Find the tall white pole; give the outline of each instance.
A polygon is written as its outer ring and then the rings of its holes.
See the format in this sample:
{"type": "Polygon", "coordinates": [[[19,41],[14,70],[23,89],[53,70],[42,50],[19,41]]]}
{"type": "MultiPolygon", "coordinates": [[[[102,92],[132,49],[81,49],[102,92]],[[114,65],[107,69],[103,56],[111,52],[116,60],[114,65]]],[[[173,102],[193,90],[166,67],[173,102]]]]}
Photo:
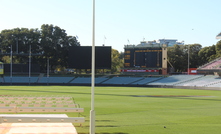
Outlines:
{"type": "Polygon", "coordinates": [[[10,58],[11,56],[10,63],[10,83],[12,86],[12,44],[11,46],[11,51],[10,58]]]}
{"type": "Polygon", "coordinates": [[[47,86],[49,83],[49,56],[47,59],[47,86]]]}
{"type": "Polygon", "coordinates": [[[30,86],[31,73],[31,45],[29,45],[29,84],[30,86]]]}
{"type": "Polygon", "coordinates": [[[188,44],[188,69],[187,72],[189,76],[189,54],[190,44],[188,44]]]}
{"type": "Polygon", "coordinates": [[[16,39],[16,52],[18,55],[18,36],[16,39]]]}
{"type": "Polygon", "coordinates": [[[93,13],[92,28],[92,61],[91,65],[92,63],[91,69],[92,73],[91,71],[91,103],[90,118],[90,134],[95,134],[95,117],[94,102],[94,91],[95,79],[94,81],[95,75],[95,0],[93,0],[93,13]]]}

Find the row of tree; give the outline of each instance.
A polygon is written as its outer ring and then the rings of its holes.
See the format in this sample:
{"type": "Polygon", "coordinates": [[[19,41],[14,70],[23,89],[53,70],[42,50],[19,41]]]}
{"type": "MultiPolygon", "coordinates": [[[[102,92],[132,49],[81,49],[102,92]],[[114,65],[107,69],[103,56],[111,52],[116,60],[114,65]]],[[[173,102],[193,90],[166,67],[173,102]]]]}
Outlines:
{"type": "Polygon", "coordinates": [[[59,28],[61,27],[50,25],[45,24],[41,26],[41,29],[16,28],[15,29],[5,30],[1,31],[0,36],[0,40],[1,58],[4,63],[9,63],[9,56],[5,56],[8,54],[12,51],[13,55],[13,63],[24,63],[24,64],[28,62],[28,58],[27,54],[32,53],[32,63],[40,64],[41,68],[41,69],[45,70],[47,65],[47,59],[50,58],[50,62],[51,68],[52,69],[58,66],[68,67],[67,66],[68,62],[68,52],[69,46],[76,46],[80,45],[80,44],[75,36],[68,36],[64,29],[59,28]]]}
{"type": "MultiPolygon", "coordinates": [[[[46,70],[47,66],[47,59],[50,58],[50,70],[53,70],[57,68],[68,68],[68,50],[70,46],[79,46],[80,44],[75,36],[68,36],[65,30],[60,28],[61,27],[46,24],[42,24],[41,29],[18,28],[7,30],[1,31],[0,36],[0,59],[5,63],[10,63],[10,57],[6,55],[10,53],[12,49],[13,55],[13,63],[28,63],[28,58],[27,54],[31,53],[36,56],[32,56],[32,63],[40,64],[41,70],[46,70]]],[[[168,47],[168,66],[174,68],[176,72],[183,72],[187,71],[188,65],[188,58],[189,60],[189,68],[196,68],[206,63],[215,59],[216,58],[221,56],[221,41],[218,41],[216,45],[209,46],[203,48],[200,44],[180,45],[175,45],[172,47],[168,47]]],[[[123,53],[119,53],[116,49],[112,49],[112,66],[111,73],[119,72],[119,71],[123,66],[123,53]]]]}
{"type": "Polygon", "coordinates": [[[186,72],[188,67],[188,58],[189,60],[189,67],[192,68],[197,68],[202,65],[211,61],[221,56],[221,41],[218,41],[216,45],[214,45],[206,47],[203,48],[200,44],[179,45],[175,45],[172,47],[168,47],[168,66],[173,67],[175,70],[175,72],[186,72]],[[189,55],[189,59],[188,57],[189,55]]]}
{"type": "MultiPolygon", "coordinates": [[[[17,28],[8,30],[1,31],[0,36],[0,59],[5,63],[10,63],[10,54],[12,49],[13,57],[13,63],[19,63],[26,64],[30,61],[28,56],[31,51],[32,57],[32,63],[39,64],[42,70],[47,70],[47,60],[50,59],[50,70],[61,69],[68,68],[68,51],[70,46],[80,46],[80,44],[75,36],[68,36],[64,29],[59,28],[61,27],[46,24],[43,24],[40,29],[17,28]]],[[[123,59],[120,53],[116,50],[112,48],[112,66],[111,71],[112,73],[119,72],[120,68],[123,67],[123,59]]]]}

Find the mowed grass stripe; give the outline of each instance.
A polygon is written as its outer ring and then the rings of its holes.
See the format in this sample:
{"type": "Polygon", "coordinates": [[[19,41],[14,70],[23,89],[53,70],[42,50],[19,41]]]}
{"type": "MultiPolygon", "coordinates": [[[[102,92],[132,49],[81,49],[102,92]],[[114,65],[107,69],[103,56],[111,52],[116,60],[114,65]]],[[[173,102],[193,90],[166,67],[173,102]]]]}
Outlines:
{"type": "MultiPolygon", "coordinates": [[[[203,90],[181,89],[157,88],[129,87],[95,87],[95,100],[96,122],[96,133],[99,134],[148,134],[194,134],[198,133],[203,134],[217,134],[221,132],[221,109],[220,105],[221,99],[221,91],[203,90]],[[198,97],[184,97],[186,96],[200,96],[198,97]]],[[[87,121],[78,128],[79,124],[74,124],[77,128],[78,134],[86,134],[89,130],[89,118],[91,90],[91,87],[67,86],[0,86],[0,95],[69,95],[73,96],[76,102],[80,104],[81,107],[85,109],[84,115],[87,121]]],[[[71,117],[77,116],[74,112],[66,114],[71,117]]]]}

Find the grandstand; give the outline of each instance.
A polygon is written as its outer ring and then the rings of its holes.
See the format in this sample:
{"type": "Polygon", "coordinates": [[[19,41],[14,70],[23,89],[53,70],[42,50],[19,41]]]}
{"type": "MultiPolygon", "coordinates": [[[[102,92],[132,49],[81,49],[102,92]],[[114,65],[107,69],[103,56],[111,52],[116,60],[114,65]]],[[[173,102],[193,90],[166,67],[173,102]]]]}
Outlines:
{"type": "MultiPolygon", "coordinates": [[[[19,76],[9,77],[11,76],[6,76],[1,80],[6,83],[12,83],[10,82],[15,83],[29,83],[29,77],[19,76]]],[[[30,83],[36,83],[38,79],[38,77],[30,77],[30,83]]]]}
{"type": "Polygon", "coordinates": [[[216,37],[216,39],[221,39],[221,31],[216,37]]]}
{"type": "Polygon", "coordinates": [[[2,78],[0,82],[5,83],[22,83],[20,84],[25,83],[61,83],[59,84],[63,83],[67,83],[73,79],[73,77],[35,77],[37,76],[32,77],[18,76],[9,77],[11,76],[6,76],[2,78]]]}
{"type": "Polygon", "coordinates": [[[109,79],[101,84],[118,84],[119,85],[120,84],[121,85],[133,83],[133,82],[138,81],[144,78],[140,77],[114,77],[110,79],[109,79]]]}
{"type": "Polygon", "coordinates": [[[202,87],[206,86],[213,85],[213,83],[219,82],[221,80],[219,76],[209,75],[205,76],[202,76],[196,79],[194,79],[190,81],[184,82],[182,84],[182,82],[178,84],[175,85],[179,86],[193,86],[202,87]]]}
{"type": "Polygon", "coordinates": [[[145,78],[144,78],[138,81],[131,83],[133,85],[147,85],[147,84],[152,82],[157,81],[163,78],[164,77],[147,77],[145,78]]]}
{"type": "Polygon", "coordinates": [[[174,85],[178,83],[183,83],[189,81],[193,81],[191,80],[197,79],[203,76],[201,75],[171,75],[173,76],[166,77],[157,81],[147,84],[150,85],[174,85]]]}
{"type": "Polygon", "coordinates": [[[66,83],[67,83],[73,79],[73,77],[43,77],[39,79],[37,79],[39,80],[35,82],[38,83],[61,83],[59,84],[64,83],[62,84],[66,83]]]}
{"type": "MultiPolygon", "coordinates": [[[[172,87],[180,86],[179,87],[210,87],[219,88],[221,85],[221,77],[217,75],[181,75],[159,76],[129,76],[113,75],[111,76],[100,76],[95,78],[95,84],[99,86],[138,86],[149,87],[147,86],[155,87],[153,86],[159,87],[163,86],[163,87],[167,86],[172,87]]],[[[0,81],[2,85],[11,85],[9,84],[17,85],[15,84],[22,85],[27,85],[28,83],[32,85],[46,85],[44,84],[51,85],[82,85],[86,86],[91,85],[91,77],[89,76],[82,77],[77,76],[69,77],[40,77],[32,76],[34,77],[16,76],[15,77],[3,76],[0,81]]]]}
{"type": "MultiPolygon", "coordinates": [[[[70,83],[75,84],[90,84],[91,82],[91,77],[76,77],[78,78],[74,78],[71,82],[70,80],[70,83]]],[[[109,78],[100,77],[96,77],[98,78],[95,78],[95,83],[97,84],[101,83],[109,78]]]]}
{"type": "Polygon", "coordinates": [[[216,59],[201,66],[197,69],[198,74],[220,74],[221,70],[221,57],[220,57],[216,59]]]}
{"type": "Polygon", "coordinates": [[[219,78],[219,81],[214,82],[207,85],[204,86],[211,87],[221,87],[221,78],[219,78]]]}

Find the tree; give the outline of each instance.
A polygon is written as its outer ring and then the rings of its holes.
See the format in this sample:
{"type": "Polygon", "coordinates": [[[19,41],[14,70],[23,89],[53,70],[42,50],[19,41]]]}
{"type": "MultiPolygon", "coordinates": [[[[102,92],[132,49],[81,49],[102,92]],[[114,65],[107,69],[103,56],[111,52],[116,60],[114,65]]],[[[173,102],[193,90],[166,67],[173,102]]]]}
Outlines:
{"type": "MultiPolygon", "coordinates": [[[[185,46],[177,45],[175,45],[171,47],[168,47],[168,61],[171,63],[175,70],[175,72],[178,72],[185,71],[185,70],[187,67],[187,54],[186,56],[187,51],[187,47],[185,46]]],[[[168,66],[170,66],[169,64],[168,66]]]]}
{"type": "MultiPolygon", "coordinates": [[[[1,31],[0,35],[0,39],[1,53],[7,55],[5,54],[10,54],[11,50],[11,46],[12,47],[13,57],[13,63],[27,63],[29,58],[28,55],[30,51],[30,47],[32,55],[37,54],[40,56],[32,56],[32,63],[34,62],[39,64],[40,65],[42,70],[46,70],[47,66],[47,59],[50,58],[51,69],[55,69],[58,66],[67,67],[68,59],[68,54],[69,46],[73,46],[80,45],[80,44],[74,36],[69,36],[64,32],[66,31],[62,29],[57,26],[49,25],[45,24],[41,26],[41,30],[35,29],[21,28],[17,28],[9,30],[5,30],[1,31]]],[[[9,61],[7,57],[1,57],[2,60],[6,60],[3,62],[6,63],[9,61]]]]}
{"type": "Polygon", "coordinates": [[[111,72],[114,73],[120,72],[120,68],[124,67],[123,66],[123,59],[119,57],[121,56],[119,52],[115,49],[112,49],[111,59],[112,58],[111,72]]]}
{"type": "Polygon", "coordinates": [[[191,44],[189,47],[190,51],[189,49],[189,64],[190,66],[188,67],[192,68],[196,68],[200,66],[201,65],[200,60],[200,58],[198,54],[199,52],[202,48],[203,47],[199,44],[191,44]]]}
{"type": "Polygon", "coordinates": [[[199,52],[198,55],[200,58],[200,65],[202,65],[206,63],[215,59],[216,57],[216,49],[215,45],[213,45],[211,46],[202,48],[199,52]]]}
{"type": "MultiPolygon", "coordinates": [[[[173,66],[175,70],[175,72],[186,72],[188,67],[188,54],[189,56],[189,67],[191,68],[195,68],[201,65],[200,60],[200,58],[198,54],[202,47],[200,44],[191,44],[187,45],[175,45],[171,47],[168,47],[168,59],[169,61],[173,66]]],[[[168,66],[170,66],[169,64],[168,66]]]]}
{"type": "Polygon", "coordinates": [[[47,58],[50,58],[50,61],[51,69],[55,69],[58,66],[67,66],[68,62],[68,51],[70,46],[75,46],[80,45],[80,44],[74,36],[67,36],[67,35],[64,29],[59,28],[61,27],[50,25],[45,24],[41,26],[41,42],[40,42],[42,50],[43,50],[43,55],[41,58],[42,67],[46,69],[47,62],[47,58]]]}
{"type": "Polygon", "coordinates": [[[14,63],[26,63],[28,57],[22,56],[17,55],[25,53],[28,54],[29,52],[30,45],[33,47],[32,50],[33,53],[37,53],[39,52],[38,50],[40,33],[38,30],[38,29],[16,28],[15,29],[7,30],[3,30],[1,33],[1,38],[0,42],[1,46],[1,52],[4,53],[10,53],[11,51],[11,46],[12,48],[12,53],[18,54],[16,55],[18,56],[13,56],[14,63]]]}
{"type": "Polygon", "coordinates": [[[217,42],[216,47],[216,57],[221,57],[221,40],[217,42]]]}

